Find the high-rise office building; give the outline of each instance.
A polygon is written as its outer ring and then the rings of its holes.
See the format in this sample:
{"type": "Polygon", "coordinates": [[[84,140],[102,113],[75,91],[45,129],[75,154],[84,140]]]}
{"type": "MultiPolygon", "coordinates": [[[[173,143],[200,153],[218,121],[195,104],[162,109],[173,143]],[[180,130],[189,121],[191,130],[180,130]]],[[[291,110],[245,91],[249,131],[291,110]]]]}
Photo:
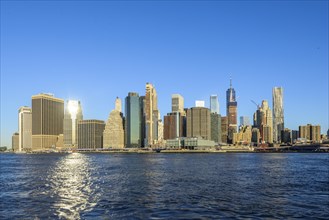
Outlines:
{"type": "Polygon", "coordinates": [[[260,119],[260,133],[262,141],[268,143],[273,143],[273,126],[272,113],[271,109],[270,109],[267,101],[265,100],[263,100],[260,109],[259,109],[261,121],[260,119]]]}
{"type": "Polygon", "coordinates": [[[224,116],[226,117],[221,117],[221,139],[222,143],[227,143],[228,141],[227,142],[228,132],[228,117],[224,116]]]}
{"type": "Polygon", "coordinates": [[[64,147],[72,147],[76,146],[77,140],[77,130],[78,122],[83,119],[82,109],[81,106],[80,101],[74,100],[69,100],[66,102],[66,106],[64,116],[64,120],[63,124],[64,126],[63,131],[64,129],[63,139],[63,143],[64,147]]]}
{"type": "Polygon", "coordinates": [[[273,136],[274,142],[279,143],[281,143],[281,133],[284,129],[284,117],[283,98],[283,88],[281,87],[274,87],[272,92],[273,106],[273,136]]]}
{"type": "Polygon", "coordinates": [[[198,107],[194,107],[192,108],[187,110],[187,120],[186,124],[187,128],[187,137],[200,137],[204,139],[209,140],[211,139],[211,128],[210,111],[208,108],[198,107]]]}
{"type": "Polygon", "coordinates": [[[240,119],[240,126],[250,126],[250,120],[248,116],[241,116],[240,119]]]}
{"type": "Polygon", "coordinates": [[[146,85],[145,106],[144,104],[145,118],[145,146],[149,146],[152,147],[158,140],[158,127],[160,116],[160,114],[158,110],[158,105],[157,94],[155,88],[152,84],[148,83],[146,85]]]}
{"type": "Polygon", "coordinates": [[[64,106],[64,99],[55,98],[52,94],[39,94],[32,96],[32,150],[46,150],[51,148],[55,148],[58,136],[63,133],[64,106]]]}
{"type": "Polygon", "coordinates": [[[124,120],[123,115],[121,111],[122,107],[121,106],[121,101],[122,100],[117,97],[115,101],[115,109],[111,111],[107,120],[103,134],[103,148],[124,148],[124,120]]]}
{"type": "Polygon", "coordinates": [[[304,126],[299,126],[299,132],[300,138],[304,138],[311,141],[318,142],[321,140],[321,127],[320,125],[316,125],[308,124],[304,126]]]}
{"type": "Polygon", "coordinates": [[[16,132],[12,135],[12,150],[15,152],[19,151],[19,134],[20,133],[16,132]]]}
{"type": "Polygon", "coordinates": [[[184,98],[179,94],[173,94],[172,97],[172,112],[179,112],[183,114],[184,112],[184,98]]]}
{"type": "Polygon", "coordinates": [[[20,107],[18,113],[19,117],[18,118],[19,126],[18,124],[19,130],[19,137],[18,150],[16,151],[31,150],[32,148],[32,109],[29,107],[27,107],[23,106],[25,107],[20,107]]]}
{"type": "Polygon", "coordinates": [[[164,140],[174,139],[180,137],[184,137],[185,135],[185,131],[184,133],[185,127],[185,123],[186,117],[184,116],[179,112],[171,112],[164,116],[164,140]]]}
{"type": "Polygon", "coordinates": [[[140,105],[144,104],[142,103],[138,93],[133,92],[129,92],[127,97],[125,99],[125,144],[127,148],[134,148],[141,147],[142,145],[143,140],[142,135],[142,126],[143,116],[141,110],[142,112],[143,107],[140,105]]]}
{"type": "Polygon", "coordinates": [[[237,107],[236,94],[234,89],[232,86],[232,80],[230,80],[230,87],[226,92],[226,105],[227,109],[228,127],[228,142],[232,144],[233,134],[237,132],[237,107]]]}
{"type": "Polygon", "coordinates": [[[145,108],[145,96],[140,96],[139,99],[140,107],[140,111],[141,127],[140,131],[141,143],[141,147],[143,148],[145,147],[146,137],[146,125],[145,108]]]}
{"type": "Polygon", "coordinates": [[[210,98],[210,107],[211,113],[215,113],[219,114],[220,113],[219,106],[218,96],[216,95],[211,95],[210,98]]]}
{"type": "Polygon", "coordinates": [[[78,139],[77,146],[78,144],[78,149],[89,149],[91,150],[101,148],[103,147],[103,133],[105,126],[105,122],[100,120],[82,120],[78,122],[78,139]]]}
{"type": "Polygon", "coordinates": [[[211,140],[215,141],[217,143],[221,143],[222,141],[221,123],[221,115],[215,112],[211,113],[211,140]]]}

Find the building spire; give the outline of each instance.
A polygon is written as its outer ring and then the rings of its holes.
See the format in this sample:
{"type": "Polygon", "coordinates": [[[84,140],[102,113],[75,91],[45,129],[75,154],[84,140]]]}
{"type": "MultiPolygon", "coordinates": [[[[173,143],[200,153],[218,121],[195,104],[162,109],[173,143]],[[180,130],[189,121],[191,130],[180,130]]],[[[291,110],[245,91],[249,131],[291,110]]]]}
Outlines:
{"type": "Polygon", "coordinates": [[[230,75],[230,88],[232,88],[232,77],[230,75]]]}

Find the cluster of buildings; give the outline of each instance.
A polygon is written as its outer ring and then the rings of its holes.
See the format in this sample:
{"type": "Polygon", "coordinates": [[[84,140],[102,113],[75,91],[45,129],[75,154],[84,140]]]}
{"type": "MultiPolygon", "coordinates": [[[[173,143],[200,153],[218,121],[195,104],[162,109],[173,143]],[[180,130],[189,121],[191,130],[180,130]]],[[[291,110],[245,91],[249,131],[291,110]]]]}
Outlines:
{"type": "Polygon", "coordinates": [[[211,95],[209,108],[205,107],[205,102],[201,100],[196,101],[195,107],[184,108],[184,98],[178,94],[172,94],[171,112],[164,116],[162,121],[158,107],[158,99],[155,87],[151,83],[146,83],[145,95],[141,96],[135,92],[129,92],[124,101],[125,110],[123,115],[121,99],[117,97],[115,101],[115,107],[110,113],[107,121],[91,119],[84,120],[80,101],[68,100],[64,106],[64,99],[55,98],[53,94],[40,94],[32,96],[32,107],[20,107],[18,113],[18,132],[14,133],[12,139],[12,146],[14,151],[37,151],[75,149],[83,150],[106,149],[139,148],[154,148],[197,149],[230,144],[235,145],[257,145],[262,144],[269,145],[285,143],[293,143],[299,140],[317,142],[321,141],[320,125],[312,125],[300,126],[298,131],[288,129],[284,127],[283,87],[273,87],[272,99],[273,112],[270,108],[267,100],[263,100],[261,105],[257,105],[257,109],[253,116],[253,125],[250,124],[249,117],[245,116],[240,117],[240,126],[238,121],[236,93],[230,81],[230,86],[226,93],[226,116],[220,115],[218,95],[211,95]]]}

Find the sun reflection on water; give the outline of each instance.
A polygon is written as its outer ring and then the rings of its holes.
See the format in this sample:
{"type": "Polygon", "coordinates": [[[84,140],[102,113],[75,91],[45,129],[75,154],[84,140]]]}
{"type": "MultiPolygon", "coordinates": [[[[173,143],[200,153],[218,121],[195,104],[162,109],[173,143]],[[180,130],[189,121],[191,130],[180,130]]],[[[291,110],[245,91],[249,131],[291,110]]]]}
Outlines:
{"type": "Polygon", "coordinates": [[[62,160],[58,161],[55,166],[49,174],[46,181],[50,184],[50,196],[55,200],[52,208],[55,212],[54,214],[60,218],[71,219],[80,219],[80,212],[91,209],[97,202],[97,195],[93,193],[92,187],[93,180],[92,182],[90,160],[86,155],[73,153],[75,154],[70,154],[62,158],[62,160]]]}

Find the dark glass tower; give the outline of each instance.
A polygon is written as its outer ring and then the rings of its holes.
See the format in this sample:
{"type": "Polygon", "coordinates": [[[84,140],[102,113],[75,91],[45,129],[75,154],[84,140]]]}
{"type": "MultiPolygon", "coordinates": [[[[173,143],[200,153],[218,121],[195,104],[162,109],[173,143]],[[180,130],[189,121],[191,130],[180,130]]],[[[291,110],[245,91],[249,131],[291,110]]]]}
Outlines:
{"type": "Polygon", "coordinates": [[[137,147],[141,147],[142,142],[141,133],[141,113],[140,98],[138,94],[139,93],[136,93],[130,92],[126,98],[125,99],[125,118],[126,116],[125,125],[125,139],[126,147],[132,147],[136,148],[137,147]]]}

